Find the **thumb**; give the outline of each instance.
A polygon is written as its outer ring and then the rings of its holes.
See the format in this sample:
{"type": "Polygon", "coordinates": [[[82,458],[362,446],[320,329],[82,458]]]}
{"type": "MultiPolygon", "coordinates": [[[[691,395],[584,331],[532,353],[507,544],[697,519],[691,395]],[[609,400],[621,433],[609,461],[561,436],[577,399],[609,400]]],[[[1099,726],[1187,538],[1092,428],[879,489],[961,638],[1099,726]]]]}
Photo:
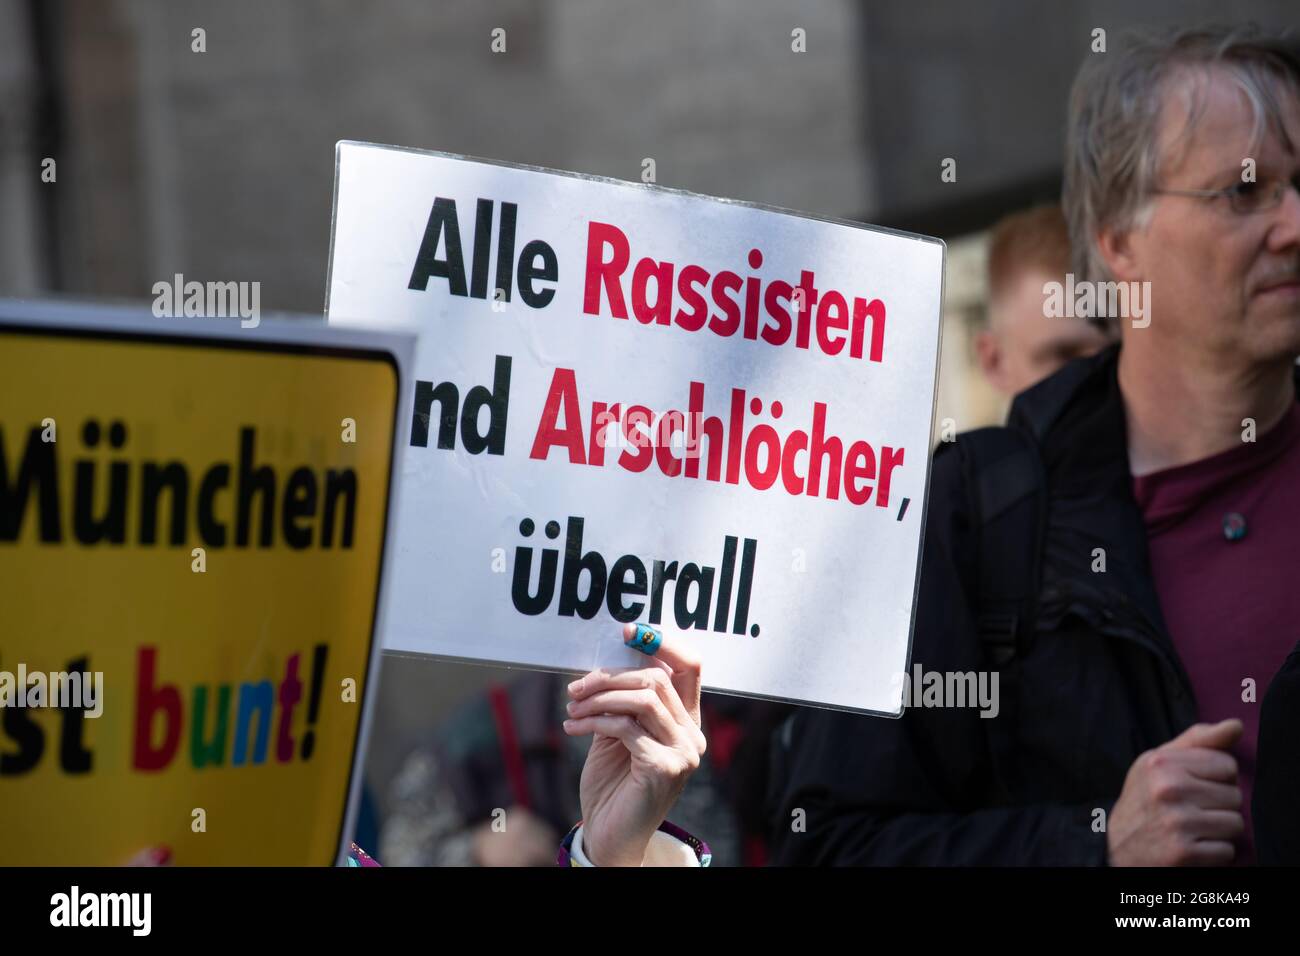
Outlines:
{"type": "MultiPolygon", "coordinates": [[[[697,726],[701,726],[701,662],[694,650],[681,637],[672,636],[650,627],[661,636],[659,647],[651,652],[655,660],[671,674],[670,679],[685,709],[697,726]]],[[[627,622],[622,635],[625,643],[631,645],[637,633],[637,625],[627,622]]]]}
{"type": "Polygon", "coordinates": [[[1243,725],[1241,720],[1235,718],[1224,720],[1214,724],[1200,723],[1193,725],[1171,741],[1166,746],[1178,748],[1203,748],[1221,750],[1227,750],[1235,744],[1243,733],[1243,725]]]}

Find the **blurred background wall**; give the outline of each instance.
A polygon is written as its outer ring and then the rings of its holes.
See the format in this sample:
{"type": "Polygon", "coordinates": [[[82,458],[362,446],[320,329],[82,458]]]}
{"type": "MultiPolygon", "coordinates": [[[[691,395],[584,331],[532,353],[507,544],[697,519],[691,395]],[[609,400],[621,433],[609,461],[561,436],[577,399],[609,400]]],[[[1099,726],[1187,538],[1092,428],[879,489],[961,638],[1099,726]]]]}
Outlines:
{"type": "MultiPolygon", "coordinates": [[[[223,0],[0,0],[0,296],[68,296],[150,301],[152,283],[180,274],[203,281],[259,280],[265,309],[320,313],[323,306],[336,140],[354,139],[423,147],[639,181],[647,157],[664,185],[923,232],[950,242],[939,413],[964,429],[996,420],[1005,410],[972,365],[970,336],[984,308],[984,231],[1005,212],[1059,196],[1064,110],[1069,84],[1100,27],[1111,43],[1132,26],[1201,22],[1223,16],[1284,27],[1296,21],[1294,0],[1173,0],[1046,3],[1027,0],[940,3],[929,0],[656,0],[442,0],[223,0]],[[941,162],[956,159],[956,182],[941,182],[941,162]],[[505,29],[506,52],[490,49],[495,28],[505,29]],[[45,158],[55,159],[55,181],[41,181],[45,158]],[[205,52],[193,50],[195,29],[204,31],[205,52]],[[795,30],[804,31],[805,52],[793,51],[795,30]]],[[[447,709],[500,673],[496,669],[387,658],[368,774],[380,803],[396,764],[447,709]]]]}

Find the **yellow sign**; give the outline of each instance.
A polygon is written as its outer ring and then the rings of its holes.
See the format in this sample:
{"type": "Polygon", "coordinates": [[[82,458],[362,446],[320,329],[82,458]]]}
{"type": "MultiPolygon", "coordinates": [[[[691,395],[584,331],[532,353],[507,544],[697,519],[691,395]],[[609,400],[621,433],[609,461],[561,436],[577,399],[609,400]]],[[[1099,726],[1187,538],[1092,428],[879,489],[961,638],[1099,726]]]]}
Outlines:
{"type": "Polygon", "coordinates": [[[331,864],[340,844],[377,621],[399,373],[389,352],[274,343],[265,337],[196,338],[0,326],[0,838],[0,865],[122,864],[146,848],[169,847],[177,864],[331,864]]]}

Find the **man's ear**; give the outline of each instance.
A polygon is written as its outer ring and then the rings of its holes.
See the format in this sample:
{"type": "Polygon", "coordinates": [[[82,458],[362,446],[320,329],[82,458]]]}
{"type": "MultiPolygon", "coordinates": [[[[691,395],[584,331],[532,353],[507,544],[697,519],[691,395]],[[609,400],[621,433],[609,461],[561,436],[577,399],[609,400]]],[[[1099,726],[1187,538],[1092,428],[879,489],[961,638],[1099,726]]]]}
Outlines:
{"type": "Polygon", "coordinates": [[[999,391],[1006,392],[1005,379],[1006,373],[1001,344],[993,331],[986,327],[978,330],[974,338],[974,347],[978,364],[986,379],[999,391]]]}
{"type": "Polygon", "coordinates": [[[1135,232],[1132,228],[1124,230],[1109,228],[1101,229],[1097,237],[1097,246],[1099,254],[1114,278],[1119,281],[1133,281],[1140,278],[1140,258],[1134,242],[1135,232]]]}

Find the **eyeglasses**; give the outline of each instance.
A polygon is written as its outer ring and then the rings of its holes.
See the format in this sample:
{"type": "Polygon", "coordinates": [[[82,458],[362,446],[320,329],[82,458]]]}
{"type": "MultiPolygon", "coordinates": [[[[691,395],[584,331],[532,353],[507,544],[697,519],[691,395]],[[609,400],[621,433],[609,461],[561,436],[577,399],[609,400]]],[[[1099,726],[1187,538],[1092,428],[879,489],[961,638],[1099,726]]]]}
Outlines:
{"type": "Polygon", "coordinates": [[[1240,182],[1222,189],[1153,189],[1154,193],[1205,198],[1227,197],[1233,211],[1240,214],[1249,214],[1271,210],[1280,205],[1288,188],[1294,188],[1300,194],[1300,171],[1289,180],[1278,177],[1271,177],[1260,181],[1240,182]]]}

